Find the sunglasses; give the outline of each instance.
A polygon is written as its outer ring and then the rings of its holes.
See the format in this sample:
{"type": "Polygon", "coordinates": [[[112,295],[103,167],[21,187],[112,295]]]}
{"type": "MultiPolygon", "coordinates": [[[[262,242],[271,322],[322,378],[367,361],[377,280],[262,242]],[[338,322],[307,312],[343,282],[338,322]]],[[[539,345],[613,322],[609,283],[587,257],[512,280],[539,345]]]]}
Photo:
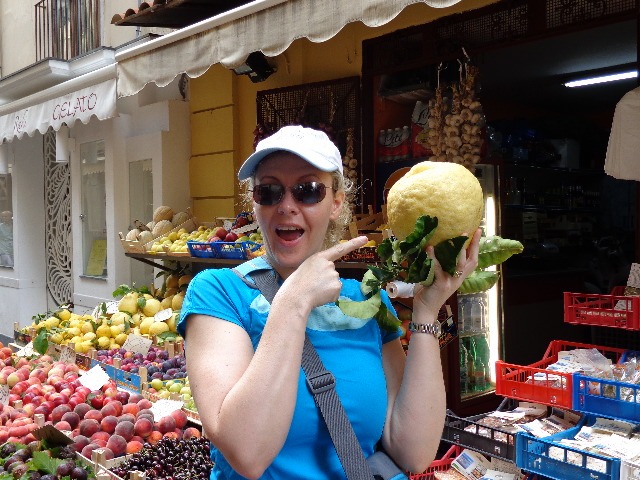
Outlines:
{"type": "MultiPolygon", "coordinates": [[[[288,189],[296,201],[303,204],[316,204],[322,201],[326,195],[327,186],[319,182],[306,182],[293,185],[288,189]]],[[[271,206],[280,203],[284,197],[287,187],[280,184],[261,184],[254,186],[252,193],[253,199],[258,205],[271,206]]]]}

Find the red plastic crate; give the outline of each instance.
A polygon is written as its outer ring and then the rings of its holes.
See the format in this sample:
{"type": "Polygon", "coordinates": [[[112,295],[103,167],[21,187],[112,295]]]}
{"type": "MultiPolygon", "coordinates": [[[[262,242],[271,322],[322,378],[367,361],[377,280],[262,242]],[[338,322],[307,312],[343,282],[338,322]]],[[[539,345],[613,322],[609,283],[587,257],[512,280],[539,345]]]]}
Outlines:
{"type": "Polygon", "coordinates": [[[624,296],[624,287],[615,287],[609,295],[576,293],[564,292],[564,319],[566,323],[620,328],[630,330],[640,330],[640,296],[624,296]]]}
{"type": "Polygon", "coordinates": [[[625,350],[611,347],[604,347],[561,340],[554,340],[549,345],[542,360],[527,366],[511,364],[498,360],[495,365],[496,371],[496,394],[511,398],[572,409],[573,374],[545,370],[549,365],[556,362],[560,351],[576,349],[596,349],[616,363],[625,350]],[[533,379],[535,374],[539,377],[534,384],[533,379]]]}
{"type": "Polygon", "coordinates": [[[434,472],[440,472],[447,471],[450,467],[454,459],[462,452],[463,448],[457,445],[453,445],[444,455],[441,459],[433,461],[424,473],[417,474],[411,473],[409,475],[410,480],[435,480],[434,472]]]}

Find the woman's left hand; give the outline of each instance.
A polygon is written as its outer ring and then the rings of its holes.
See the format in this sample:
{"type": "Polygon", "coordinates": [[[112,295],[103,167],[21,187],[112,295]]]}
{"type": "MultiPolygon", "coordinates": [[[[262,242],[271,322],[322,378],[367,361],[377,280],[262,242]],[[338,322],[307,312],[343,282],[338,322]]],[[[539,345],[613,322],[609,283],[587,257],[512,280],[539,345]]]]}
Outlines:
{"type": "Polygon", "coordinates": [[[416,289],[415,296],[433,315],[437,315],[440,308],[444,303],[453,293],[459,289],[464,279],[475,270],[478,264],[478,260],[479,244],[482,231],[477,229],[469,245],[466,249],[462,249],[458,257],[455,275],[451,275],[443,270],[441,266],[435,257],[433,245],[428,247],[427,252],[429,256],[433,261],[433,268],[435,268],[435,273],[434,282],[428,287],[421,286],[416,289]]]}

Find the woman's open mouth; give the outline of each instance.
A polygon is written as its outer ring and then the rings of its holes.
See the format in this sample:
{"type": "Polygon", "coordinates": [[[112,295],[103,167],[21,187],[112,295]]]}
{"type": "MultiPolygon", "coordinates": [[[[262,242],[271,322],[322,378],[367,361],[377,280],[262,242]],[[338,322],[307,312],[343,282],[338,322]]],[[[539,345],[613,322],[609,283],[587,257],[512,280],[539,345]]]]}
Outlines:
{"type": "Polygon", "coordinates": [[[300,238],[304,234],[304,230],[297,227],[291,226],[289,227],[277,227],[276,232],[277,236],[283,240],[288,241],[294,241],[300,238]]]}

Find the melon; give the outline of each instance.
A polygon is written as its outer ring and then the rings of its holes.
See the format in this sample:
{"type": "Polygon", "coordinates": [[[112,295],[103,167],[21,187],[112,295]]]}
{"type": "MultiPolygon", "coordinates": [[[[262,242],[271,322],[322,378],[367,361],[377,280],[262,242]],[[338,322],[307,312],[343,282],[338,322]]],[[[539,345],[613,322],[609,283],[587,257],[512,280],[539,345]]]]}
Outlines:
{"type": "Polygon", "coordinates": [[[125,240],[130,241],[134,241],[138,240],[138,237],[140,234],[141,233],[139,229],[136,228],[131,230],[126,234],[125,240]]]}
{"type": "Polygon", "coordinates": [[[157,223],[163,220],[171,221],[174,215],[173,211],[170,207],[166,206],[160,206],[155,209],[153,216],[153,221],[157,223]]]}
{"type": "Polygon", "coordinates": [[[146,245],[147,244],[153,241],[154,237],[151,231],[143,231],[139,233],[138,239],[141,243],[146,245]]]}
{"type": "Polygon", "coordinates": [[[191,218],[189,214],[186,212],[178,212],[173,215],[173,217],[171,221],[174,226],[178,226],[184,223],[191,218]]]}
{"type": "Polygon", "coordinates": [[[170,220],[161,220],[157,222],[153,228],[152,233],[154,238],[162,236],[170,232],[174,227],[170,220]]]}

